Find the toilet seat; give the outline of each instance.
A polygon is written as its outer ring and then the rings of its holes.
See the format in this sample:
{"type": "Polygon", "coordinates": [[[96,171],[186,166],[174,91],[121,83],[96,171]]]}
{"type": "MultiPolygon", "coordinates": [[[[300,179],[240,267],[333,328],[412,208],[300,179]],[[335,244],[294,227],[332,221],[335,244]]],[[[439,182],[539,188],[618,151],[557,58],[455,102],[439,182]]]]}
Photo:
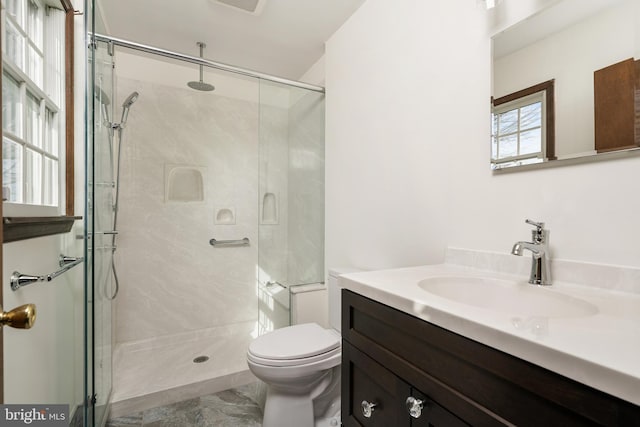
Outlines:
{"type": "Polygon", "coordinates": [[[282,328],[257,338],[250,344],[247,356],[250,361],[261,365],[278,367],[295,366],[303,365],[328,359],[341,353],[339,334],[332,330],[325,329],[314,323],[308,323],[282,328]]]}
{"type": "Polygon", "coordinates": [[[263,358],[256,356],[250,352],[247,353],[247,358],[250,362],[264,366],[279,367],[291,367],[307,365],[326,360],[328,360],[336,356],[338,361],[339,361],[341,353],[341,348],[337,348],[314,356],[304,358],[286,359],[273,359],[263,358]]]}

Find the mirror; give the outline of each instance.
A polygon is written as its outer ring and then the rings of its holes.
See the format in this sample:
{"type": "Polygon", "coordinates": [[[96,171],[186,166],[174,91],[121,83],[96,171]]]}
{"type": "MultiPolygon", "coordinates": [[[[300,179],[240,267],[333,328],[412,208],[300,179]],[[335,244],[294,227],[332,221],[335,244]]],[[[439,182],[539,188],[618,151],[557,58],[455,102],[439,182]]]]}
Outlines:
{"type": "MultiPolygon", "coordinates": [[[[640,145],[640,35],[640,0],[560,0],[518,23],[493,36],[492,149],[491,164],[492,170],[531,168],[603,159],[638,154],[640,145]],[[535,90],[550,85],[552,92],[535,90]]],[[[515,3],[504,2],[500,5],[505,8],[515,3]]]]}

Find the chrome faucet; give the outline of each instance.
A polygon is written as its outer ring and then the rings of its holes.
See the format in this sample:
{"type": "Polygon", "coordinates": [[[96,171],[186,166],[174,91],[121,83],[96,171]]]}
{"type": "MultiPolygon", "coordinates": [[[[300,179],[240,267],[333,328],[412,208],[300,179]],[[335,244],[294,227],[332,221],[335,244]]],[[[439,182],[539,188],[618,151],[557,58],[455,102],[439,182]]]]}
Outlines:
{"type": "Polygon", "coordinates": [[[551,276],[548,241],[549,237],[549,230],[544,229],[544,223],[540,222],[536,222],[526,219],[525,222],[536,227],[532,232],[532,242],[519,241],[514,244],[511,252],[513,255],[522,256],[525,249],[531,251],[532,255],[532,263],[529,283],[539,285],[551,285],[551,276]]]}

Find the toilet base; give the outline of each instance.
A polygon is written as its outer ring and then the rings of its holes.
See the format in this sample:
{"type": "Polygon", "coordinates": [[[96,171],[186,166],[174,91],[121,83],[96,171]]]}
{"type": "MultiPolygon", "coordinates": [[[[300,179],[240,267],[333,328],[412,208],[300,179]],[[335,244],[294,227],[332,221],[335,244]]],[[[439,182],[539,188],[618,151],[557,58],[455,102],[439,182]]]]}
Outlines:
{"type": "Polygon", "coordinates": [[[267,397],[262,426],[265,427],[314,427],[313,410],[313,403],[309,396],[296,396],[276,391],[269,388],[267,392],[267,397]]]}
{"type": "Polygon", "coordinates": [[[340,425],[340,367],[338,366],[327,372],[310,387],[305,390],[267,385],[267,394],[264,412],[262,427],[335,427],[340,425]]]}
{"type": "Polygon", "coordinates": [[[313,402],[307,398],[302,396],[280,395],[276,393],[267,393],[267,405],[265,406],[262,427],[336,427],[340,426],[341,419],[340,406],[338,397],[337,411],[328,411],[329,413],[320,418],[314,419],[313,414],[313,402]]]}

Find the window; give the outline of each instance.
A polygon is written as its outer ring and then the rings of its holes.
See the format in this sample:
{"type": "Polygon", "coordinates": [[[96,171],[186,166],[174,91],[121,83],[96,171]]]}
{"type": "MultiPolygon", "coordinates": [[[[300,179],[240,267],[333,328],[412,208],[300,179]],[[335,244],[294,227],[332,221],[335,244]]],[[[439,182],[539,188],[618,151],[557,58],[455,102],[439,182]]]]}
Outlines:
{"type": "Polygon", "coordinates": [[[554,158],[553,101],[553,81],[549,81],[500,98],[493,101],[492,118],[491,157],[492,169],[542,162],[546,159],[554,158]]]}
{"type": "Polygon", "coordinates": [[[2,49],[4,58],[2,80],[3,136],[2,140],[4,216],[29,215],[44,216],[61,215],[61,166],[64,162],[61,135],[65,135],[64,129],[65,121],[63,99],[65,52],[65,11],[46,6],[41,0],[6,0],[3,28],[2,49]]]}

